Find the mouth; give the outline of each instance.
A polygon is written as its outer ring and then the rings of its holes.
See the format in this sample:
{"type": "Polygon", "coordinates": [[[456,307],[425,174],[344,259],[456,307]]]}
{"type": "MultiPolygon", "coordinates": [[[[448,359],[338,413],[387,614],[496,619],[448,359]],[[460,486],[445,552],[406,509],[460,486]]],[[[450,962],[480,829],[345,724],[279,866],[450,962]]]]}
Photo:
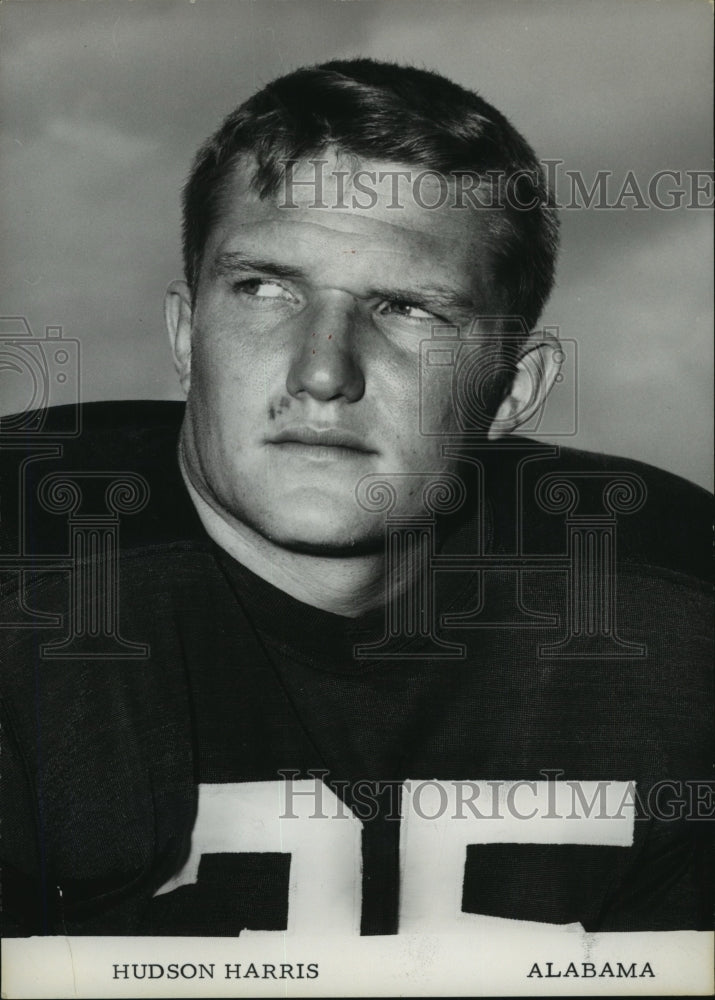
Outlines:
{"type": "Polygon", "coordinates": [[[298,426],[287,428],[266,440],[266,444],[287,454],[323,461],[357,458],[377,454],[359,435],[344,429],[333,427],[298,426]]]}

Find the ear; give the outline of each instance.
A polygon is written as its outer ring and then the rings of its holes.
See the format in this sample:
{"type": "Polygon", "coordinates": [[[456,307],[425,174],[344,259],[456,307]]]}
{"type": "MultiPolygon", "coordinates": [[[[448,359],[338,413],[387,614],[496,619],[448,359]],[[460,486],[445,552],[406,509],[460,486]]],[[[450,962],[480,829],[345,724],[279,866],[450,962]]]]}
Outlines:
{"type": "Polygon", "coordinates": [[[170,283],[167,289],[164,306],[166,326],[170,341],[175,366],[184,393],[188,394],[190,386],[192,326],[192,309],[191,294],[187,283],[182,280],[175,280],[170,283]]]}
{"type": "Polygon", "coordinates": [[[488,432],[488,440],[496,440],[507,435],[532,418],[544,404],[562,365],[563,357],[561,346],[556,337],[544,331],[538,331],[528,339],[517,362],[515,375],[507,394],[501,403],[488,432]]]}

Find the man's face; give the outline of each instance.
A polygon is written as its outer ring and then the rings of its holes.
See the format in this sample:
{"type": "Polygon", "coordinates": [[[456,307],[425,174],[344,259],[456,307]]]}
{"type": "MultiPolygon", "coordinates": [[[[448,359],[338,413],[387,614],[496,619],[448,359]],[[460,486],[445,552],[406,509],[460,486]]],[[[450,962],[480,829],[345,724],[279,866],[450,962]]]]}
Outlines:
{"type": "MultiPolygon", "coordinates": [[[[420,344],[438,323],[468,327],[476,314],[490,312],[487,244],[483,222],[471,208],[429,210],[403,196],[397,209],[388,185],[377,185],[378,202],[371,208],[352,207],[350,177],[336,181],[333,169],[347,169],[331,158],[324,169],[322,200],[329,208],[314,208],[315,190],[295,185],[291,199],[299,207],[286,209],[284,189],[262,201],[250,188],[251,169],[238,167],[226,196],[222,216],[207,242],[193,314],[184,306],[174,349],[185,386],[189,386],[185,454],[192,481],[220,514],[289,549],[340,554],[382,545],[383,527],[380,517],[363,509],[356,500],[356,484],[368,474],[449,472],[454,463],[440,455],[442,438],[420,432],[420,344]]],[[[428,371],[422,375],[423,410],[430,427],[456,433],[453,405],[443,379],[431,394],[428,371]]],[[[421,484],[418,475],[401,482],[399,509],[403,515],[422,511],[421,484]]],[[[402,165],[362,162],[363,170],[406,169],[402,165]]],[[[314,178],[314,168],[306,166],[294,178],[314,178]]],[[[422,201],[431,197],[423,184],[422,201]]]]}

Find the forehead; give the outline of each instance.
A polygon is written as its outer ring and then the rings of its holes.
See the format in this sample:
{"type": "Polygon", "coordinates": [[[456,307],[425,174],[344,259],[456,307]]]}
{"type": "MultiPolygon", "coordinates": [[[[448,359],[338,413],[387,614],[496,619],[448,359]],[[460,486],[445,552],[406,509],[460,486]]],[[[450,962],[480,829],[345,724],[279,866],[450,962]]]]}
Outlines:
{"type": "Polygon", "coordinates": [[[249,160],[241,162],[233,172],[222,198],[221,213],[208,239],[203,262],[208,265],[219,254],[239,249],[265,256],[267,250],[284,261],[344,272],[348,270],[397,271],[430,272],[452,272],[460,285],[472,280],[478,287],[489,279],[494,210],[478,209],[458,197],[454,178],[443,178],[424,168],[386,161],[346,160],[328,152],[299,163],[281,178],[276,191],[263,198],[251,187],[255,164],[249,160]]]}

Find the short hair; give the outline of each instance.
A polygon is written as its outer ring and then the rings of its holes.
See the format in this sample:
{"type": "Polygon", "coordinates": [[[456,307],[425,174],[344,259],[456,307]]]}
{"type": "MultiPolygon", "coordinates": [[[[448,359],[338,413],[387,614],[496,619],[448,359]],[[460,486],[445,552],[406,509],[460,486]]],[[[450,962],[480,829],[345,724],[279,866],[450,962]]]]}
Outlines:
{"type": "Polygon", "coordinates": [[[225,118],[218,130],[199,149],[183,193],[183,245],[185,277],[195,297],[206,243],[220,216],[225,192],[240,159],[251,156],[256,165],[251,184],[262,199],[276,192],[288,161],[297,161],[331,150],[354,157],[397,162],[441,172],[471,173],[502,191],[514,180],[516,196],[497,203],[504,207],[493,241],[494,279],[502,312],[522,316],[529,330],[534,327],[551,290],[558,244],[558,218],[542,169],[531,147],[500,112],[476,94],[435,73],[413,67],[360,58],[301,68],[268,84],[225,118]]]}

